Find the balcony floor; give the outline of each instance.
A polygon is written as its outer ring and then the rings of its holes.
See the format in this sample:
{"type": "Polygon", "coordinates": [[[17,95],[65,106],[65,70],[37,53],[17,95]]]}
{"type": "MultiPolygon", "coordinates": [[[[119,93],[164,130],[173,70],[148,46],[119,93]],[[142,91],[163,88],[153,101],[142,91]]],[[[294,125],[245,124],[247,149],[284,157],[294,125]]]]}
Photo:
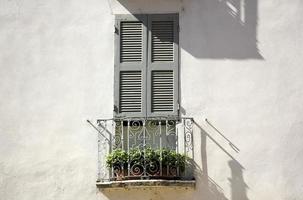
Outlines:
{"type": "Polygon", "coordinates": [[[99,189],[130,189],[135,188],[133,189],[140,188],[154,188],[165,187],[183,189],[194,189],[196,181],[194,180],[168,180],[158,179],[154,179],[152,180],[131,180],[113,181],[101,182],[97,182],[96,185],[99,189]]]}

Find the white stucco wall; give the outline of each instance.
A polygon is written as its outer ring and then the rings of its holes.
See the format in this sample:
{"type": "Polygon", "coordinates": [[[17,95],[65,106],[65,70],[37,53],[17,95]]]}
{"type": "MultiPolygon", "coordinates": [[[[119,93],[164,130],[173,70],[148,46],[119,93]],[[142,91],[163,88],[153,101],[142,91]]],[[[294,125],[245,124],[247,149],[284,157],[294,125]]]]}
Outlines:
{"type": "Polygon", "coordinates": [[[7,200],[34,199],[79,199],[124,200],[193,199],[266,200],[270,199],[283,200],[302,199],[303,186],[301,171],[303,167],[303,137],[301,136],[303,127],[303,70],[302,66],[303,32],[303,4],[301,0],[278,1],[274,0],[219,1],[215,0],[100,0],[39,1],[35,0],[0,0],[0,176],[0,199],[7,200]],[[129,13],[161,13],[176,12],[180,14],[181,103],[183,115],[194,117],[200,128],[196,127],[195,137],[196,161],[213,182],[209,187],[199,176],[196,191],[158,190],[117,191],[114,193],[101,193],[95,187],[97,160],[97,133],[86,123],[86,119],[107,118],[112,117],[113,100],[113,34],[114,14],[129,13]],[[239,152],[206,122],[205,118],[239,149],[239,152]]]}

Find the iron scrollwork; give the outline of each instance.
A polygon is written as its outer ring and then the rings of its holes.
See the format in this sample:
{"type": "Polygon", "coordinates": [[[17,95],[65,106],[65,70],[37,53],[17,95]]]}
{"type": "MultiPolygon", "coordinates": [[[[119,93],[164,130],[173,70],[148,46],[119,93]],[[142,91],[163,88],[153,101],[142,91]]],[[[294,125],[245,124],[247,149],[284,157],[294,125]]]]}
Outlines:
{"type": "Polygon", "coordinates": [[[192,119],[188,118],[185,118],[180,121],[174,119],[164,118],[129,118],[125,119],[99,120],[97,122],[100,133],[98,143],[98,180],[117,180],[143,178],[155,178],[160,177],[173,179],[181,177],[184,170],[180,168],[177,160],[168,160],[166,156],[171,155],[181,154],[188,155],[193,149],[193,127],[192,119]],[[109,167],[105,161],[108,155],[110,154],[119,149],[127,154],[127,162],[116,162],[111,166],[109,170],[105,169],[109,167]],[[179,143],[184,144],[184,148],[179,148],[179,143]],[[178,141],[182,138],[184,138],[183,142],[178,141]]]}

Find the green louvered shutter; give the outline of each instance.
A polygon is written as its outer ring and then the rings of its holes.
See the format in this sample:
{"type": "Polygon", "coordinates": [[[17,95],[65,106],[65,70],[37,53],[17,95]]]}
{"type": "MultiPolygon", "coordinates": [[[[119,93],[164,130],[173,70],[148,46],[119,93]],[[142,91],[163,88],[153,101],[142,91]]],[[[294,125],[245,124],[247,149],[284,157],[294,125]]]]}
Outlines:
{"type": "Polygon", "coordinates": [[[148,27],[149,31],[148,42],[148,53],[147,76],[147,116],[178,116],[178,80],[179,76],[178,71],[178,44],[179,40],[178,31],[178,14],[160,14],[156,15],[149,15],[148,20],[148,27]]]}
{"type": "Polygon", "coordinates": [[[145,24],[147,23],[146,16],[142,15],[116,15],[115,32],[115,96],[114,109],[115,117],[133,116],[138,117],[144,117],[146,114],[146,64],[147,50],[146,52],[147,40],[147,29],[145,24]]]}

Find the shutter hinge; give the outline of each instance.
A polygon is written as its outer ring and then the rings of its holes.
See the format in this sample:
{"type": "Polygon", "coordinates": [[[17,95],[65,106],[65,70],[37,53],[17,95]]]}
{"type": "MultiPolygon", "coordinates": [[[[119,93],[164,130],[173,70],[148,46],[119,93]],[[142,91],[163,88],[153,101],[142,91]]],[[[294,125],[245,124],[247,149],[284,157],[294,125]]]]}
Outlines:
{"type": "Polygon", "coordinates": [[[119,30],[115,25],[114,29],[114,33],[119,35],[119,30]]]}
{"type": "Polygon", "coordinates": [[[181,26],[177,25],[177,31],[180,32],[180,27],[181,26]]]}
{"type": "Polygon", "coordinates": [[[119,111],[118,106],[114,105],[113,111],[116,113],[120,112],[119,111]]]}
{"type": "Polygon", "coordinates": [[[180,105],[181,104],[177,103],[177,108],[178,112],[180,109],[180,105]]]}

